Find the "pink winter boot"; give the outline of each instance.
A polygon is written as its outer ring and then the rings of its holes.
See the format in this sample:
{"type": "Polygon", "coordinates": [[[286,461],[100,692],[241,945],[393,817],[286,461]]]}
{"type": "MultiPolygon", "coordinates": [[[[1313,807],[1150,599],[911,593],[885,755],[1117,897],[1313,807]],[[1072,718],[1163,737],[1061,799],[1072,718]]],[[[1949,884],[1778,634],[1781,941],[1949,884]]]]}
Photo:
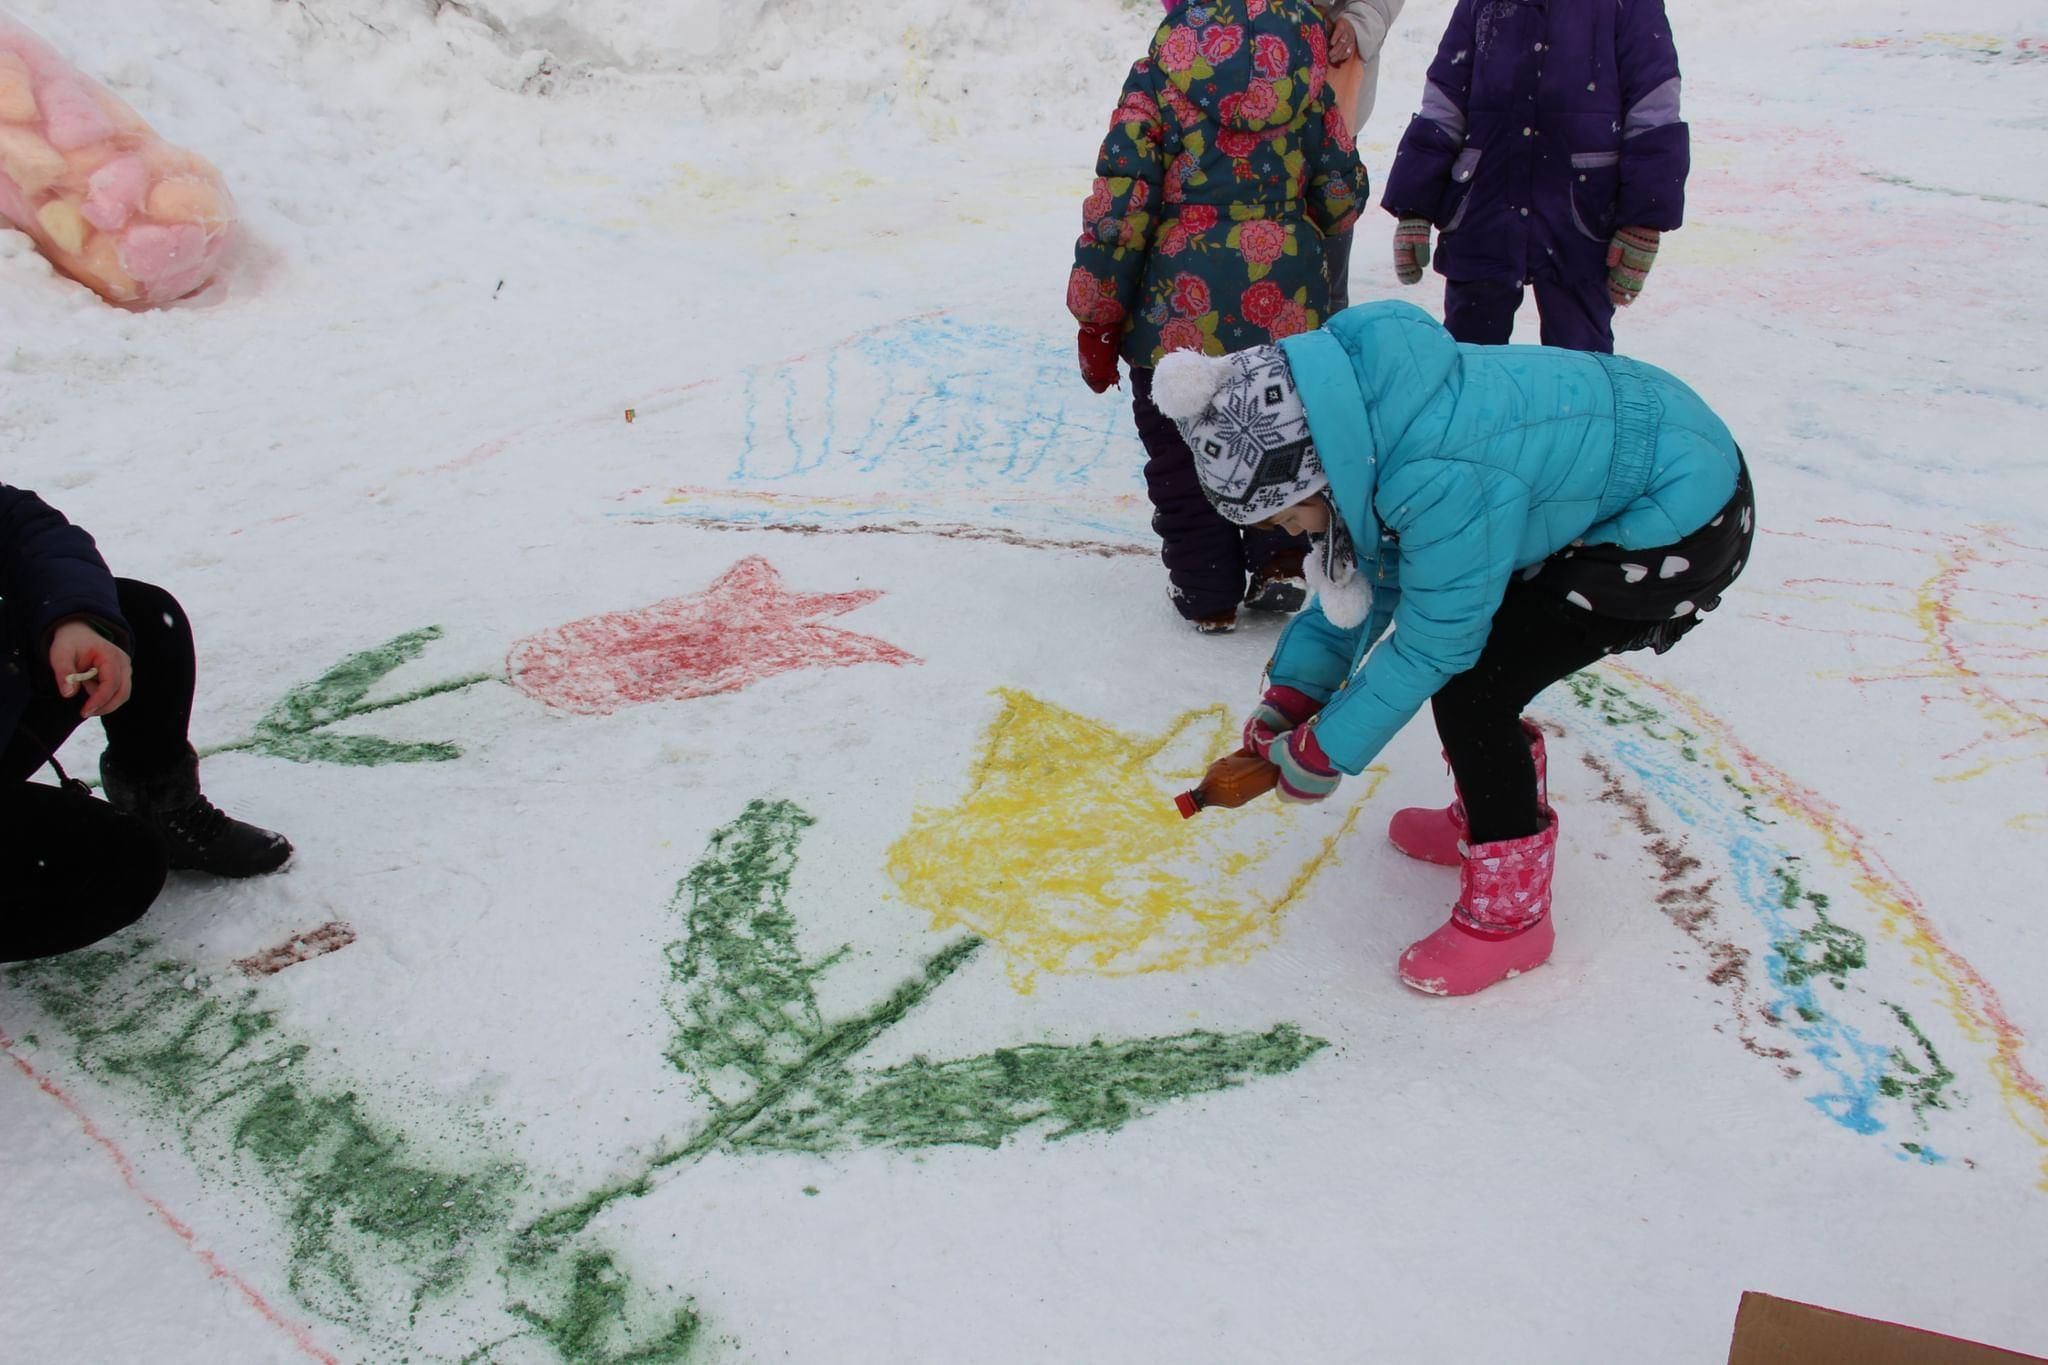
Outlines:
{"type": "MultiPolygon", "coordinates": [[[[1468,827],[1462,801],[1456,798],[1448,808],[1405,808],[1396,812],[1389,824],[1388,837],[1398,850],[1418,860],[1445,866],[1458,866],[1463,860],[1468,827]]],[[[1520,723],[1529,742],[1535,767],[1539,805],[1547,817],[1551,813],[1547,798],[1547,764],[1543,731],[1524,718],[1520,723]]]]}
{"type": "Polygon", "coordinates": [[[1431,995],[1468,995],[1542,965],[1551,955],[1555,937],[1549,915],[1558,821],[1552,814],[1548,828],[1534,836],[1471,846],[1461,865],[1461,894],[1447,924],[1407,948],[1398,967],[1403,983],[1431,995]]]}

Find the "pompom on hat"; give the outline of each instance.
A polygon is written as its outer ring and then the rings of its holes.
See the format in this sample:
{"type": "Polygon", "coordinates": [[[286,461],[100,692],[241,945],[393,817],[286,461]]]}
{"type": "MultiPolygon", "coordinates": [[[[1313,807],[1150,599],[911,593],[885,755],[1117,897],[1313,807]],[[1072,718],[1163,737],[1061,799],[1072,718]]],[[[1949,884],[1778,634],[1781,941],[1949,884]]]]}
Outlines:
{"type": "Polygon", "coordinates": [[[1312,442],[1306,413],[1283,353],[1275,346],[1260,346],[1216,358],[1189,351],[1170,352],[1156,365],[1151,396],[1158,409],[1177,424],[1191,451],[1203,490],[1222,516],[1238,525],[1254,525],[1328,488],[1328,479],[1312,442]]]}
{"type": "MultiPolygon", "coordinates": [[[[1151,398],[1160,411],[1175,422],[1190,449],[1204,494],[1223,517],[1239,526],[1249,526],[1332,490],[1312,439],[1307,412],[1282,349],[1264,345],[1217,358],[1186,350],[1167,353],[1155,367],[1151,398]]],[[[1372,609],[1370,581],[1360,572],[1350,533],[1333,504],[1328,530],[1313,537],[1304,569],[1326,618],[1347,630],[1365,623],[1372,609]]]]}

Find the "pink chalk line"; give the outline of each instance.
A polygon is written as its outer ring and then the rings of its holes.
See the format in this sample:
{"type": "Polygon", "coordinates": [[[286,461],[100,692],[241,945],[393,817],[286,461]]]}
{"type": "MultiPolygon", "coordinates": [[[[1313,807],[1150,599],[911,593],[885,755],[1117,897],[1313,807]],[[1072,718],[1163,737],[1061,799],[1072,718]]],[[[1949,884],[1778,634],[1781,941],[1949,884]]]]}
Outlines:
{"type": "Polygon", "coordinates": [[[226,1280],[266,1321],[287,1335],[304,1355],[325,1365],[342,1365],[338,1358],[321,1348],[307,1327],[289,1319],[272,1306],[259,1291],[219,1260],[211,1250],[200,1245],[194,1230],[140,1184],[132,1162],[122,1149],[102,1132],[74,1097],[40,1071],[16,1050],[15,1040],[0,1028],[0,1049],[20,1071],[76,1119],[87,1137],[107,1152],[126,1186],[157,1216],[205,1266],[211,1278],[226,1280]]]}

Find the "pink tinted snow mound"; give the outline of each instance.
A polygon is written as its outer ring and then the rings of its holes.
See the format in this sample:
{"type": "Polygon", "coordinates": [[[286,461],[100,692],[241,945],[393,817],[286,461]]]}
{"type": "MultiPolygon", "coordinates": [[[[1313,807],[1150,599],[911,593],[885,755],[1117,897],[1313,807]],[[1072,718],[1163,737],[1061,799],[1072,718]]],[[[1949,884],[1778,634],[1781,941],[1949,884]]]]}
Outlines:
{"type": "Polygon", "coordinates": [[[221,176],[208,162],[163,140],[121,99],[72,66],[18,22],[0,13],[0,218],[26,233],[57,268],[116,304],[163,304],[192,293],[211,279],[234,235],[236,210],[221,176]]]}

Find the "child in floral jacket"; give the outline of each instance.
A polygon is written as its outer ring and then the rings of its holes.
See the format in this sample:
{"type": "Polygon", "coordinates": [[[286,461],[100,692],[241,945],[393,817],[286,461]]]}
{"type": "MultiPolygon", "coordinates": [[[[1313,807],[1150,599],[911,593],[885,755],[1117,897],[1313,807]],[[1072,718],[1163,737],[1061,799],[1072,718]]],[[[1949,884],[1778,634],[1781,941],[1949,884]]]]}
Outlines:
{"type": "Polygon", "coordinates": [[[1208,632],[1232,629],[1239,604],[1292,611],[1306,598],[1299,577],[1303,541],[1283,533],[1243,530],[1218,516],[1203,498],[1185,442],[1151,402],[1152,368],[1168,350],[1191,349],[1218,355],[1316,328],[1328,312],[1321,237],[1352,225],[1367,188],[1350,133],[1326,97],[1327,55],[1324,21],[1308,0],[1164,0],[1169,13],[1154,35],[1149,55],[1133,65],[1101,150],[1068,285],[1068,306],[1079,324],[1083,379],[1099,394],[1118,382],[1118,357],[1131,365],[1134,417],[1148,456],[1145,473],[1174,602],[1183,616],[1208,632]]]}
{"type": "Polygon", "coordinates": [[[1422,106],[1401,142],[1382,202],[1399,221],[1393,245],[1398,279],[1415,284],[1430,261],[1430,228],[1439,228],[1435,268],[1446,277],[1445,324],[1457,340],[1482,344],[1508,343],[1525,285],[1534,284],[1543,344],[1611,353],[1613,312],[1638,297],[1664,232],[1681,226],[1690,138],[1680,115],[1680,71],[1662,0],[1459,0],[1428,75],[1422,106]]]}

